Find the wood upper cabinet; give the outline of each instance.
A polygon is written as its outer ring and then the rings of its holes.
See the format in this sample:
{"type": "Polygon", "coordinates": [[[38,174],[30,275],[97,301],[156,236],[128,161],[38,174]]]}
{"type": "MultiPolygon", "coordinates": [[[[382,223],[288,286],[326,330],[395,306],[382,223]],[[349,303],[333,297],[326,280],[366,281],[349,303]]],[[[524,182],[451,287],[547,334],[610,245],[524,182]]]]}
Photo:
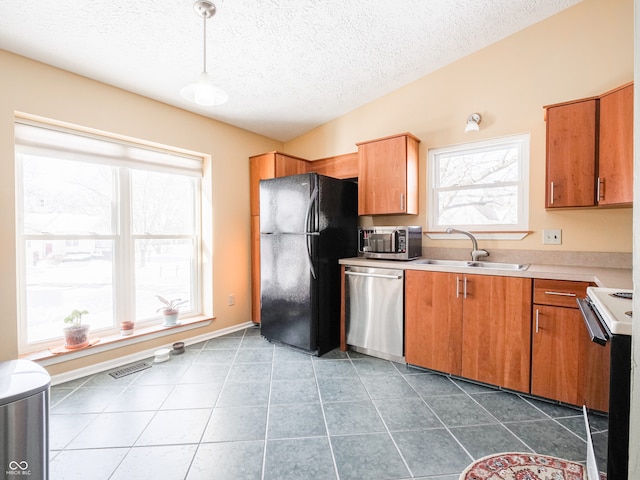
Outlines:
{"type": "Polygon", "coordinates": [[[598,205],[610,205],[631,204],[633,200],[633,99],[634,91],[633,84],[628,84],[601,96],[600,101],[599,163],[598,186],[597,190],[598,196],[597,201],[598,205]]]}
{"type": "Polygon", "coordinates": [[[464,275],[462,288],[463,305],[462,376],[468,378],[522,392],[529,392],[531,351],[530,347],[532,292],[532,280],[527,278],[475,275],[464,275]]]}
{"type": "Polygon", "coordinates": [[[597,151],[597,123],[598,101],[595,97],[585,100],[546,107],[547,150],[546,155],[546,208],[590,206],[595,204],[596,161],[597,151]]]}
{"type": "Polygon", "coordinates": [[[531,280],[522,278],[478,275],[466,275],[451,273],[407,270],[405,281],[405,358],[408,363],[524,392],[529,392],[530,372],[531,294],[531,280]]]}
{"type": "Polygon", "coordinates": [[[462,372],[462,298],[459,291],[460,276],[452,273],[408,270],[405,273],[405,356],[407,363],[460,376],[462,372]]]}
{"type": "Polygon", "coordinates": [[[408,133],[358,143],[358,211],[359,215],[408,214],[418,214],[418,147],[420,140],[408,133]]]}
{"type": "Polygon", "coordinates": [[[546,179],[546,208],[608,206],[631,206],[633,196],[633,82],[599,96],[545,107],[547,138],[546,179]]]}
{"type": "Polygon", "coordinates": [[[584,297],[589,283],[569,281],[535,279],[534,284],[534,300],[532,349],[531,394],[575,405],[586,404],[588,408],[603,411],[608,411],[609,357],[610,348],[591,342],[576,302],[576,297],[584,297]]]}

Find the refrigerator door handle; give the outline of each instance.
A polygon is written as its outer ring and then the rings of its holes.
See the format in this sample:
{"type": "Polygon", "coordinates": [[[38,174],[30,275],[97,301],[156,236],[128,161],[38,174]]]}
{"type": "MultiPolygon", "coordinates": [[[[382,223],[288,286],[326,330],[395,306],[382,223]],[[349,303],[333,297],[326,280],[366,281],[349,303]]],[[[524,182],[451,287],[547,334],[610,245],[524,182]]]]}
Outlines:
{"type": "Polygon", "coordinates": [[[307,258],[307,262],[312,275],[314,279],[317,279],[315,269],[313,263],[313,258],[311,249],[312,247],[311,241],[313,235],[317,235],[315,223],[315,217],[313,209],[318,200],[318,188],[316,184],[313,190],[308,203],[305,215],[305,222],[304,231],[306,236],[307,258]]]}

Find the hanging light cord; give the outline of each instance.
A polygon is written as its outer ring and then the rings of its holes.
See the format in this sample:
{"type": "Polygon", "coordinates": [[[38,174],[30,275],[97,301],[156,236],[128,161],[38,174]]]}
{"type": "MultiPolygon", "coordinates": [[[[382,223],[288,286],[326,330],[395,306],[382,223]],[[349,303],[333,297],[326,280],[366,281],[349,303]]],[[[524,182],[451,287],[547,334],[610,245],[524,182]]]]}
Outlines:
{"type": "Polygon", "coordinates": [[[206,31],[207,15],[203,13],[203,20],[204,24],[203,29],[203,41],[204,45],[203,52],[203,60],[204,70],[205,74],[207,72],[206,63],[206,52],[207,46],[206,31]]]}

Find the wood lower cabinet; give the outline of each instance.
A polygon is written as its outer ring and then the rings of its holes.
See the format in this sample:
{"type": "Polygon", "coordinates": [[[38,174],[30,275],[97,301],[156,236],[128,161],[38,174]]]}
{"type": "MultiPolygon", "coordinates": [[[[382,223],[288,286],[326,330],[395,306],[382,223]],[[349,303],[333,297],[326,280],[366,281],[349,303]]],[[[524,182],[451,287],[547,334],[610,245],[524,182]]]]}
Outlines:
{"type": "Polygon", "coordinates": [[[366,142],[358,143],[358,215],[414,214],[418,214],[418,145],[420,140],[410,134],[406,133],[400,135],[392,136],[366,142]]]}
{"type": "Polygon", "coordinates": [[[457,281],[461,276],[451,273],[409,270],[405,271],[405,356],[407,363],[460,376],[462,372],[462,296],[456,295],[457,281]]]}
{"type": "Polygon", "coordinates": [[[419,271],[407,270],[405,283],[405,358],[408,363],[528,393],[530,376],[531,280],[522,278],[419,271]]]}
{"type": "Polygon", "coordinates": [[[532,347],[531,393],[537,395],[574,405],[587,405],[588,408],[603,411],[608,411],[609,359],[609,346],[604,347],[591,342],[576,302],[576,297],[584,297],[589,283],[557,280],[536,280],[534,282],[534,301],[532,347]]]}
{"type": "Polygon", "coordinates": [[[530,341],[531,329],[532,281],[526,278],[477,275],[465,275],[463,279],[463,335],[462,358],[462,376],[468,378],[522,392],[528,392],[530,379],[530,341]]]}

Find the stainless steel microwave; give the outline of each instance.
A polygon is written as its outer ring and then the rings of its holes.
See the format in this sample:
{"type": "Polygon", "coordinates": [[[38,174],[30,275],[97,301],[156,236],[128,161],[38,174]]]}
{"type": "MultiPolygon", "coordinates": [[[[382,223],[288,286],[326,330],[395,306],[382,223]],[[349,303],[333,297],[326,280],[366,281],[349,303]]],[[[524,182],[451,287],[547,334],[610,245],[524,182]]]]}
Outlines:
{"type": "Polygon", "coordinates": [[[374,227],[359,227],[358,232],[358,255],[368,258],[398,260],[408,260],[420,257],[422,254],[422,226],[376,226],[374,227]]]}

